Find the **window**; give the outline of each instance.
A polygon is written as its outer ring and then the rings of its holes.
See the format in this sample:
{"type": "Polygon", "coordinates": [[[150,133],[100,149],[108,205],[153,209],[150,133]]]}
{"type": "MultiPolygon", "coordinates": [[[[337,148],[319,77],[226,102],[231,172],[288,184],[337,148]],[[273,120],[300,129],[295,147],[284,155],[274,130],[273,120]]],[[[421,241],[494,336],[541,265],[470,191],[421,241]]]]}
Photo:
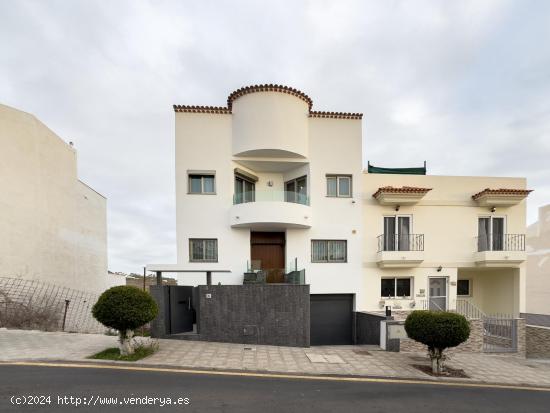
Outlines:
{"type": "Polygon", "coordinates": [[[312,262],[324,263],[329,262],[347,262],[347,240],[312,240],[311,248],[312,262]]]}
{"type": "Polygon", "coordinates": [[[215,175],[189,174],[189,194],[215,194],[215,175]]]}
{"type": "Polygon", "coordinates": [[[235,204],[250,202],[255,202],[255,184],[252,180],[246,179],[241,176],[235,175],[235,204]]]}
{"type": "Polygon", "coordinates": [[[457,296],[471,296],[471,280],[467,279],[460,279],[462,280],[457,280],[457,296]]]}
{"type": "Polygon", "coordinates": [[[412,278],[381,278],[381,297],[394,298],[410,298],[411,294],[412,278]]]}
{"type": "Polygon", "coordinates": [[[218,256],[217,239],[189,239],[190,255],[190,261],[195,262],[218,262],[218,256]]]}
{"type": "Polygon", "coordinates": [[[352,197],[352,179],[351,175],[327,175],[327,197],[352,197]]]}
{"type": "Polygon", "coordinates": [[[302,177],[298,178],[285,182],[285,202],[291,202],[298,203],[306,205],[308,204],[307,199],[307,176],[302,177]]]}

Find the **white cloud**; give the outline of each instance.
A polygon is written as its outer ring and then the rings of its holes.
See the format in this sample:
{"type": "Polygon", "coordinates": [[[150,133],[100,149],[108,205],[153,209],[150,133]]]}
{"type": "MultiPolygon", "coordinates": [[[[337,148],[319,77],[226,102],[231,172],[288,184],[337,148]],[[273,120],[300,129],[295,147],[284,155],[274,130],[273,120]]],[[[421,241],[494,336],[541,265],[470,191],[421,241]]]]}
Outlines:
{"type": "Polygon", "coordinates": [[[364,112],[365,160],[392,166],[421,164],[426,159],[430,173],[527,176],[534,192],[529,199],[529,222],[537,218],[536,207],[550,201],[550,73],[550,49],[539,46],[550,37],[550,4],[544,2],[480,1],[270,1],[100,1],[24,0],[0,2],[0,101],[37,115],[64,139],[74,141],[79,151],[79,167],[82,178],[108,197],[110,269],[138,272],[146,262],[175,262],[175,231],[172,103],[223,105],[229,92],[244,85],[262,82],[287,84],[303,90],[313,98],[315,109],[364,112]]]}

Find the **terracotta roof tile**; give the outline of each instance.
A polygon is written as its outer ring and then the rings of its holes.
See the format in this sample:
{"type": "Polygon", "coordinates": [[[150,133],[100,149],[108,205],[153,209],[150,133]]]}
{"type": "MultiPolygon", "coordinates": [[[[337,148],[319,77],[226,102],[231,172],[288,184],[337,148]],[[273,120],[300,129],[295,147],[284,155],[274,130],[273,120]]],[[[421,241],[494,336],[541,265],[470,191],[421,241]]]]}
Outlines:
{"type": "Polygon", "coordinates": [[[327,118],[348,119],[362,119],[363,114],[361,113],[356,113],[336,112],[313,111],[310,111],[309,117],[323,118],[327,118]]]}
{"type": "Polygon", "coordinates": [[[532,190],[502,188],[496,189],[485,188],[484,190],[477,193],[472,196],[472,199],[475,200],[485,195],[511,195],[522,196],[527,197],[532,190]]]}
{"type": "Polygon", "coordinates": [[[227,103],[228,108],[231,110],[233,101],[240,97],[250,93],[261,92],[277,92],[286,93],[297,97],[307,103],[310,111],[312,107],[313,103],[312,99],[304,93],[298,90],[291,87],[281,85],[267,84],[263,84],[261,85],[255,85],[243,87],[233,92],[228,96],[227,103]]]}
{"type": "Polygon", "coordinates": [[[376,198],[382,193],[389,193],[410,194],[425,194],[433,189],[431,188],[411,187],[407,186],[399,187],[385,186],[387,187],[380,187],[372,196],[376,198]]]}
{"type": "Polygon", "coordinates": [[[226,107],[202,106],[178,105],[173,105],[174,111],[177,112],[205,113],[225,114],[229,114],[232,112],[226,107]]]}
{"type": "Polygon", "coordinates": [[[232,105],[235,100],[244,95],[257,92],[277,92],[289,94],[297,97],[307,103],[310,117],[321,118],[348,119],[362,119],[362,113],[331,112],[319,111],[312,111],[313,102],[311,98],[304,93],[291,87],[280,85],[267,84],[257,85],[243,87],[231,93],[228,97],[226,107],[205,106],[173,105],[175,112],[205,113],[224,114],[232,114],[232,105]]]}

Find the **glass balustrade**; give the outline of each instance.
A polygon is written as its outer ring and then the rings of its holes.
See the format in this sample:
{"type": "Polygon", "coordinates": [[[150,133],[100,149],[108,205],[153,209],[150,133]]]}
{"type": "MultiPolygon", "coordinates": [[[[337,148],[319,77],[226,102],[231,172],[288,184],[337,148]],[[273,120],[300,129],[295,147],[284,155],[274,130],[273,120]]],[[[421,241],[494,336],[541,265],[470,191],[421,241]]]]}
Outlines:
{"type": "Polygon", "coordinates": [[[233,197],[233,204],[238,204],[252,202],[285,202],[296,203],[304,205],[309,205],[309,197],[305,194],[297,192],[287,191],[278,191],[255,191],[235,193],[233,197]]]}

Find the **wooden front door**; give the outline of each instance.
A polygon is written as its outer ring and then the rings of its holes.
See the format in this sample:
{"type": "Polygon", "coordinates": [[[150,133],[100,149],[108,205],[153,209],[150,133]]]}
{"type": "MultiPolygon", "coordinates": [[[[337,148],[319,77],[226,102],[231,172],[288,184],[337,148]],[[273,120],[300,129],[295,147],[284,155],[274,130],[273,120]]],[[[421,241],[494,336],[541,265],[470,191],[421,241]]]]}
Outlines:
{"type": "Polygon", "coordinates": [[[284,282],[285,266],[285,233],[281,232],[251,232],[251,260],[253,269],[260,269],[266,272],[266,279],[268,283],[280,283],[284,282]]]}

